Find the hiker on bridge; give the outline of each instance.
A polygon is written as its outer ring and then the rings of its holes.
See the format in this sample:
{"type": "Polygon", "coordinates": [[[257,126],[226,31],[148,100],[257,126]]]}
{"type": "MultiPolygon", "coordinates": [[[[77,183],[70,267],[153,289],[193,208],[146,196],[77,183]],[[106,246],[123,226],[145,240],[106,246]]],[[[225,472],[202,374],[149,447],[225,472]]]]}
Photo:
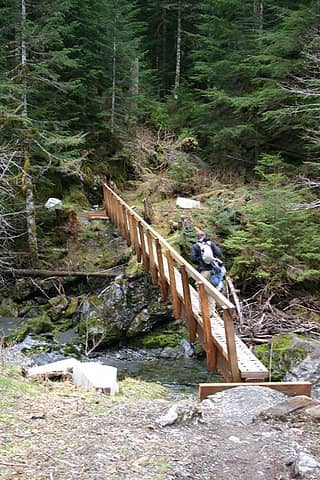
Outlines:
{"type": "Polygon", "coordinates": [[[193,244],[191,254],[191,262],[197,265],[199,272],[211,283],[220,290],[223,290],[223,279],[225,274],[225,270],[221,259],[222,255],[222,251],[207,235],[204,231],[201,230],[196,233],[197,242],[193,244]]]}

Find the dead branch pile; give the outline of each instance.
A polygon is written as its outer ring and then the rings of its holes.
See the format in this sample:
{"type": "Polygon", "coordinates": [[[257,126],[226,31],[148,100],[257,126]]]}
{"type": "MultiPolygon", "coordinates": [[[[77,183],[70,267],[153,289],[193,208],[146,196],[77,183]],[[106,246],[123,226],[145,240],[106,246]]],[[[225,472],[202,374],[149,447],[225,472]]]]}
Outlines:
{"type": "MultiPolygon", "coordinates": [[[[256,344],[268,343],[272,337],[278,334],[289,333],[294,333],[310,337],[315,339],[320,340],[320,322],[309,320],[298,315],[281,310],[268,302],[264,304],[260,304],[255,301],[246,300],[242,306],[243,315],[241,321],[237,326],[238,335],[247,343],[256,344]]],[[[320,310],[313,310],[314,313],[320,315],[320,310]]]]}

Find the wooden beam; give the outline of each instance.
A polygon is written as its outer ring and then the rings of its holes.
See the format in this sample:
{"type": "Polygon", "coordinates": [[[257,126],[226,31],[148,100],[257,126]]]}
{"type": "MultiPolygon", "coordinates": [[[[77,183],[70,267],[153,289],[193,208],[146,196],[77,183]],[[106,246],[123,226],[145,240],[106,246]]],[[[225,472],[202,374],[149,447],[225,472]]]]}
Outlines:
{"type": "Polygon", "coordinates": [[[132,224],[134,240],[135,250],[137,257],[137,262],[140,263],[141,261],[141,257],[142,253],[141,250],[141,246],[139,238],[139,234],[138,230],[137,221],[134,215],[132,213],[131,216],[131,224],[132,224]]]}
{"type": "Polygon", "coordinates": [[[191,343],[195,342],[196,338],[197,326],[196,320],[194,319],[192,305],[190,290],[190,286],[187,271],[184,264],[180,266],[181,277],[183,288],[183,293],[186,316],[188,326],[188,330],[189,342],[191,343]]]}
{"type": "Polygon", "coordinates": [[[124,225],[123,224],[124,229],[123,230],[124,236],[127,242],[128,246],[132,245],[131,244],[131,240],[129,231],[128,220],[129,213],[126,209],[124,205],[122,205],[122,213],[124,225]]]}
{"type": "Polygon", "coordinates": [[[174,268],[173,258],[170,251],[168,250],[167,249],[166,254],[168,267],[170,282],[171,301],[173,306],[173,311],[175,319],[179,319],[180,318],[181,308],[181,304],[178,295],[176,285],[175,273],[174,268]]]}
{"type": "Polygon", "coordinates": [[[145,272],[148,273],[149,271],[149,259],[146,248],[144,230],[141,221],[139,221],[137,222],[139,233],[140,243],[142,256],[143,266],[145,272]]]}
{"type": "Polygon", "coordinates": [[[133,219],[132,215],[128,210],[127,214],[128,222],[128,229],[130,238],[131,246],[133,253],[136,254],[136,241],[134,228],[132,219],[133,219]]]}
{"type": "Polygon", "coordinates": [[[241,377],[238,366],[238,362],[236,346],[233,320],[232,313],[231,309],[223,308],[223,317],[228,354],[228,358],[232,376],[233,382],[241,382],[241,377]]]}
{"type": "Polygon", "coordinates": [[[52,270],[30,269],[0,268],[0,273],[3,275],[19,276],[42,277],[113,277],[119,275],[125,268],[127,264],[122,264],[108,269],[104,271],[96,272],[59,270],[52,270]]]}
{"type": "Polygon", "coordinates": [[[158,265],[159,277],[159,281],[161,293],[162,300],[165,301],[168,299],[168,284],[165,276],[164,269],[162,251],[160,242],[158,238],[156,238],[155,241],[157,256],[158,265]]]}
{"type": "Polygon", "coordinates": [[[266,387],[271,388],[286,394],[290,396],[302,395],[311,396],[311,382],[304,382],[257,382],[235,383],[199,383],[199,397],[200,401],[204,400],[210,395],[232,388],[239,387],[255,386],[266,387]]]}
{"type": "Polygon", "coordinates": [[[157,285],[158,281],[158,275],[154,256],[153,241],[150,231],[146,231],[147,243],[148,247],[149,261],[149,268],[151,275],[152,283],[153,285],[157,285]]]}
{"type": "Polygon", "coordinates": [[[198,284],[199,298],[200,305],[203,323],[203,327],[205,343],[205,348],[207,360],[207,367],[209,371],[216,370],[216,348],[213,340],[212,333],[210,315],[208,297],[204,284],[199,282],[198,284]]]}

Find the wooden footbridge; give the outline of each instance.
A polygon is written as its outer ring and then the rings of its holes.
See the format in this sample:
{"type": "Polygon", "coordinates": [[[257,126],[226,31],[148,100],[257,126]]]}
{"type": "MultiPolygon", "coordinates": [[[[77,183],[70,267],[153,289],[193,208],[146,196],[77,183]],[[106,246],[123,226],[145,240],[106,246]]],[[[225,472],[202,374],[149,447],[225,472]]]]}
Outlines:
{"type": "MultiPolygon", "coordinates": [[[[218,370],[227,382],[237,383],[242,382],[263,382],[268,376],[268,370],[234,332],[234,320],[237,316],[235,306],[191,265],[171,247],[169,243],[163,238],[129,206],[106,184],[103,186],[104,204],[107,214],[122,236],[132,248],[136,255],[138,262],[142,262],[144,271],[150,273],[152,283],[160,286],[162,299],[171,301],[175,318],[185,320],[188,328],[188,335],[190,344],[198,340],[206,353],[208,370],[218,370]]],[[[214,390],[213,384],[203,384],[202,398],[214,390]]],[[[282,390],[291,390],[290,385],[286,389],[286,384],[277,384],[283,386],[282,390]]]]}

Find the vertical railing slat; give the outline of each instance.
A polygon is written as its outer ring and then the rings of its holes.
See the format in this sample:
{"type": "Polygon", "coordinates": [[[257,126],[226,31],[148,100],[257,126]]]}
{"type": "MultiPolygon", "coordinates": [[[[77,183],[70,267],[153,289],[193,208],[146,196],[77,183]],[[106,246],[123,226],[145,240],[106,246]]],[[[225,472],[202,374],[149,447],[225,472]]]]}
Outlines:
{"type": "Polygon", "coordinates": [[[128,218],[128,225],[130,240],[132,249],[135,254],[137,253],[136,242],[135,234],[136,236],[136,234],[133,222],[133,216],[130,211],[127,212],[128,218]]]}
{"type": "Polygon", "coordinates": [[[161,246],[159,239],[156,239],[155,241],[157,256],[158,265],[159,277],[159,281],[162,299],[165,302],[168,298],[168,284],[165,275],[163,262],[163,258],[161,246]]]}
{"type": "Polygon", "coordinates": [[[127,211],[124,204],[123,206],[122,204],[122,214],[124,225],[124,230],[123,228],[124,234],[124,236],[127,242],[128,246],[132,245],[131,244],[131,240],[129,231],[128,220],[128,216],[127,211]]]}
{"type": "Polygon", "coordinates": [[[204,284],[199,282],[198,284],[198,288],[200,304],[203,323],[203,327],[205,340],[205,344],[207,359],[207,364],[208,370],[215,370],[217,361],[216,356],[217,353],[212,334],[211,325],[209,305],[208,296],[204,284]]]}
{"type": "Polygon", "coordinates": [[[183,288],[183,292],[184,302],[186,317],[188,325],[188,334],[190,343],[194,343],[196,338],[197,328],[197,323],[193,315],[193,311],[190,290],[190,286],[188,276],[185,265],[181,265],[180,268],[182,282],[183,288]]]}
{"type": "Polygon", "coordinates": [[[149,262],[149,267],[151,275],[152,283],[155,286],[158,282],[158,277],[154,256],[153,243],[153,239],[150,232],[146,231],[147,242],[148,246],[149,262]]]}
{"type": "Polygon", "coordinates": [[[143,226],[141,222],[139,220],[137,223],[139,233],[141,250],[143,265],[144,270],[146,273],[149,272],[149,260],[146,248],[144,232],[143,226]]]}
{"type": "Polygon", "coordinates": [[[171,297],[173,308],[174,317],[179,320],[180,316],[181,306],[176,287],[176,283],[174,267],[173,259],[171,253],[167,249],[166,254],[167,260],[169,273],[171,297]]]}
{"type": "Polygon", "coordinates": [[[135,243],[135,247],[137,258],[137,260],[140,264],[142,256],[141,248],[141,244],[139,235],[139,231],[136,218],[132,214],[132,225],[134,233],[135,243]]]}
{"type": "Polygon", "coordinates": [[[241,377],[238,366],[238,362],[237,355],[235,338],[234,329],[233,318],[232,314],[229,309],[225,308],[223,310],[223,316],[225,331],[226,340],[228,353],[228,359],[232,377],[232,382],[241,382],[241,377]]]}

